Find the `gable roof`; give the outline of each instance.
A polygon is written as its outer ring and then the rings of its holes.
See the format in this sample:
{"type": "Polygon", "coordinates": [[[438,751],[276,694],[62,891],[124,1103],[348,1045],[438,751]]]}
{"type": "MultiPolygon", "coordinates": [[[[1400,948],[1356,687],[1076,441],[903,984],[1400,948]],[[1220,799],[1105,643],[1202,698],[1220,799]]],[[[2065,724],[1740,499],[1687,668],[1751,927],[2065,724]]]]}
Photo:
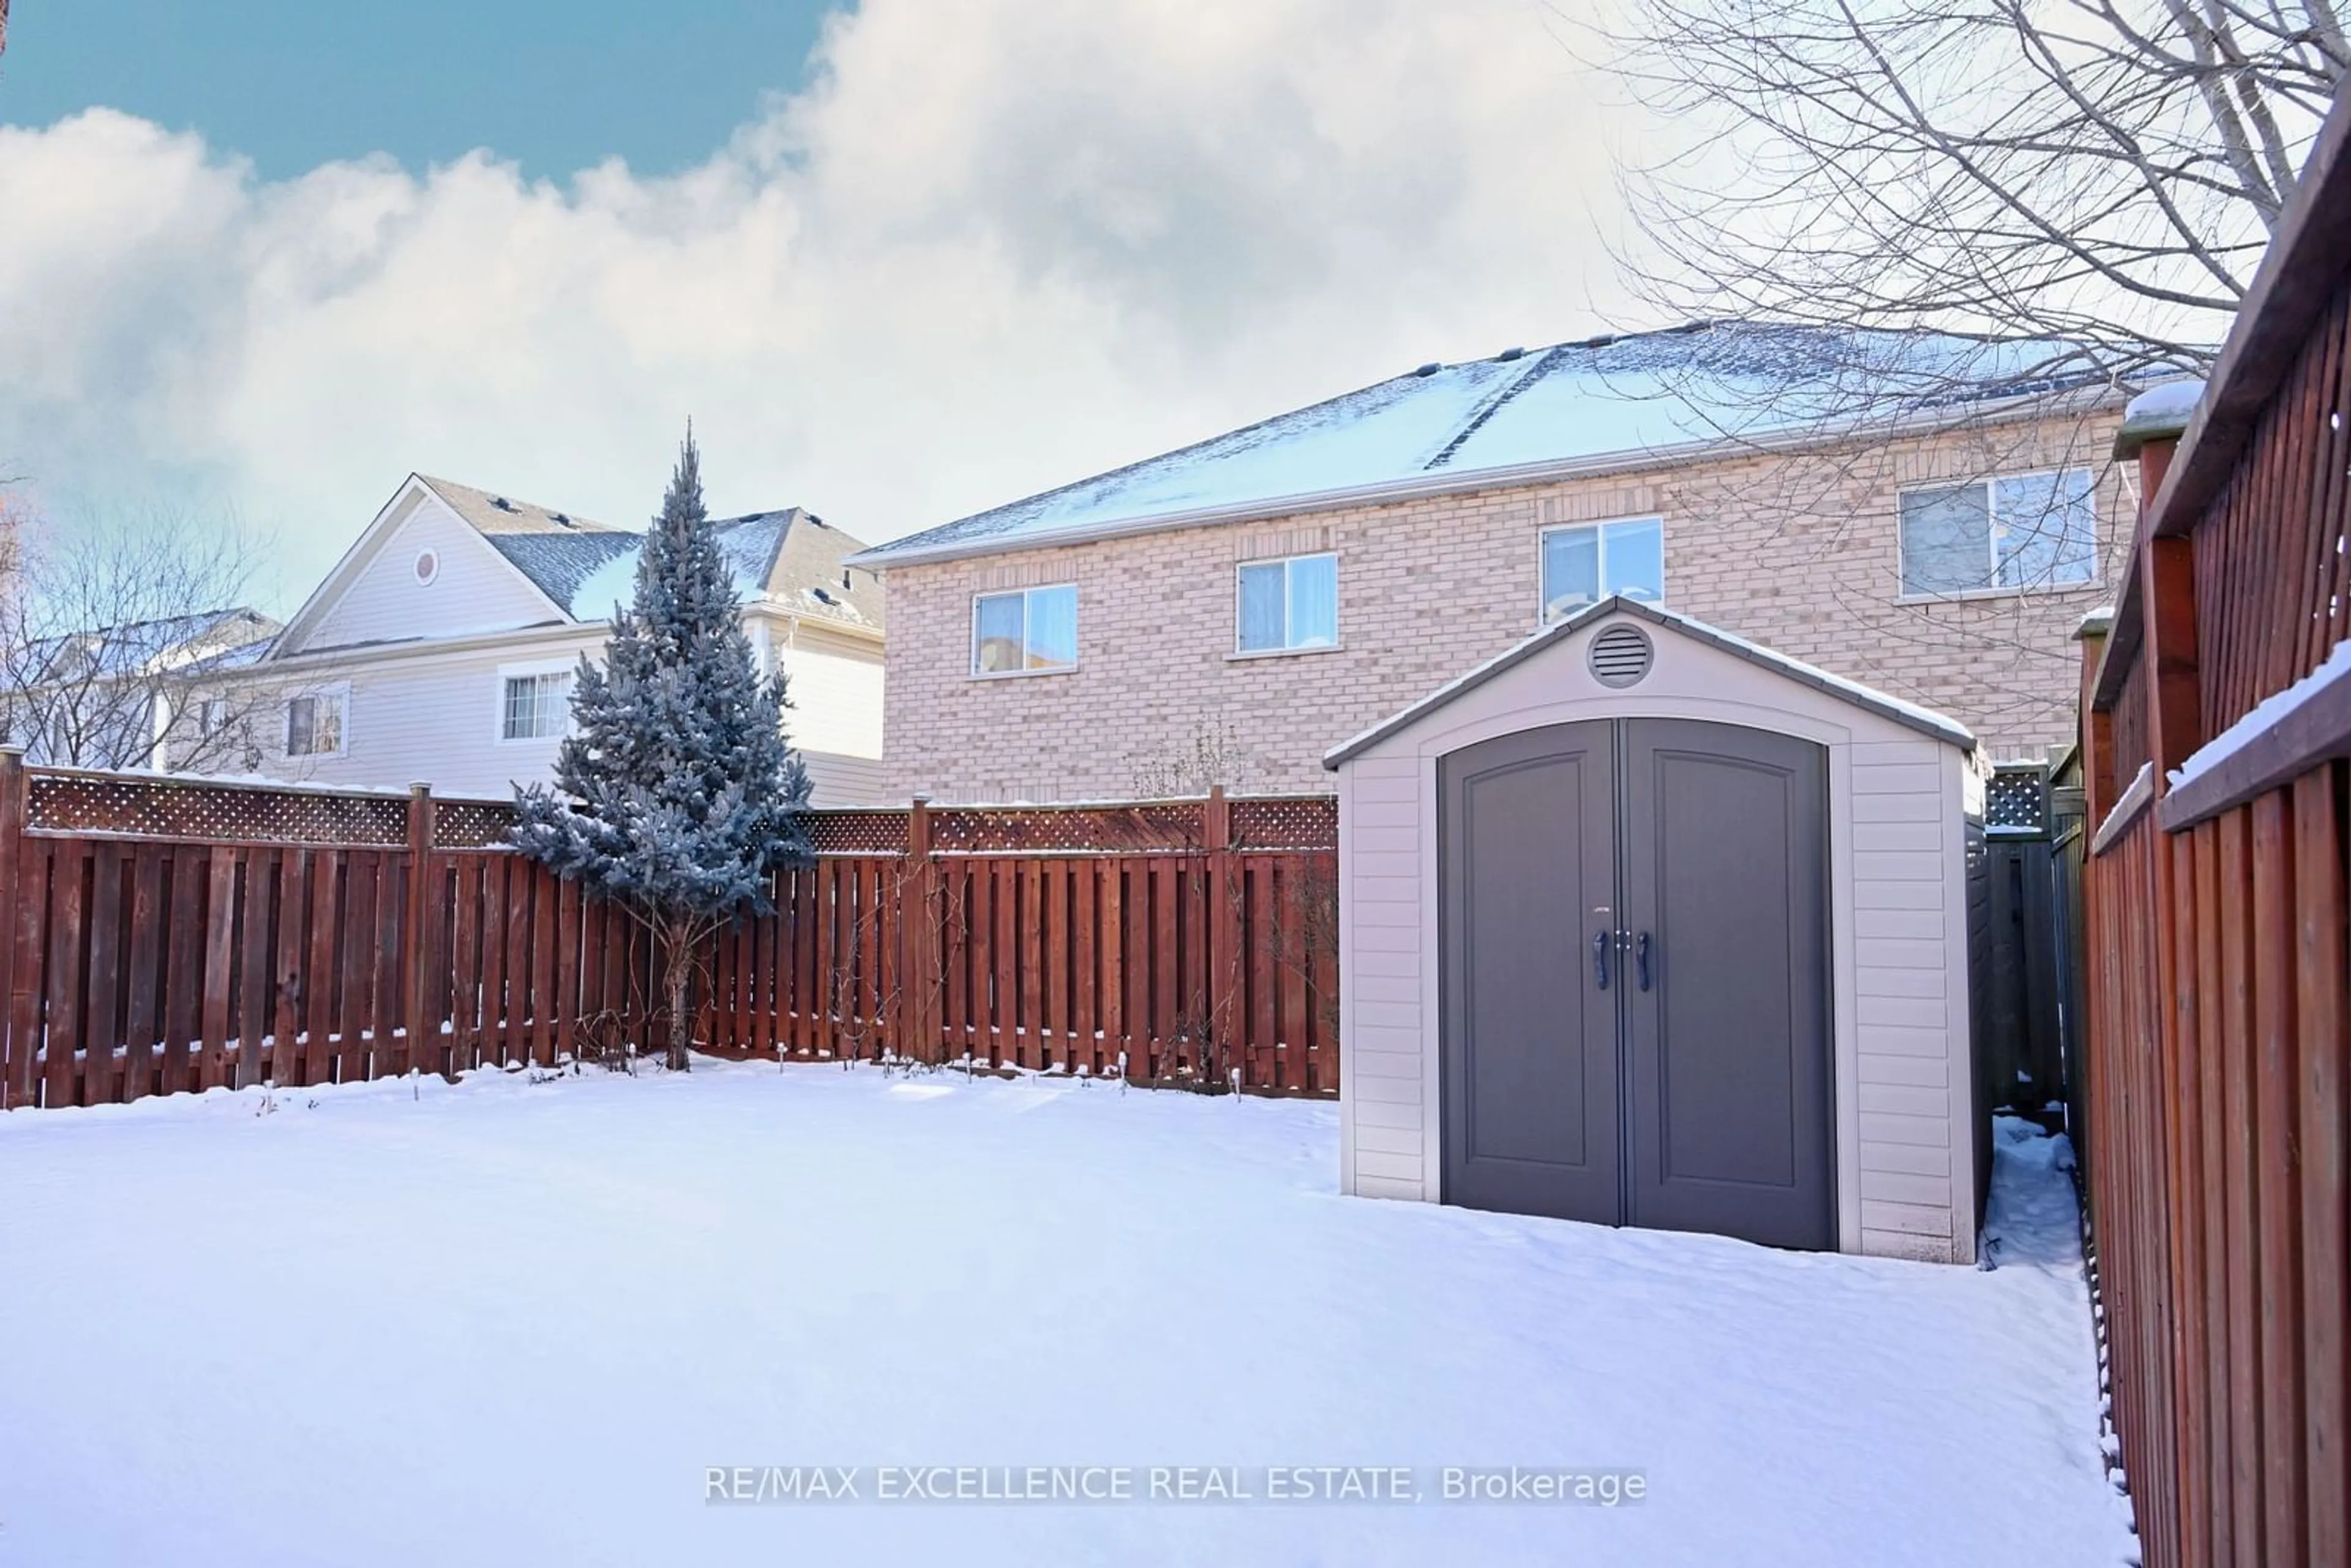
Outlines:
{"type": "Polygon", "coordinates": [[[25,644],[24,674],[29,680],[133,676],[175,667],[214,667],[250,661],[266,647],[280,627],[277,622],[247,607],[240,606],[120,623],[36,638],[25,644]]]}
{"type": "Polygon", "coordinates": [[[537,536],[564,537],[583,534],[608,534],[626,532],[596,521],[465,485],[420,474],[414,477],[436,495],[458,517],[486,537],[537,536]]]}
{"type": "MultiPolygon", "coordinates": [[[[474,531],[527,588],[547,603],[549,623],[601,622],[631,599],[643,534],[453,481],[412,473],[289,622],[277,646],[298,652],[305,635],[341,597],[392,531],[429,496],[474,531]]],[[[883,590],[872,570],[844,568],[843,560],[863,548],[861,542],[799,507],[717,520],[713,524],[740,598],[783,612],[879,632],[883,625],[883,590]]]]}
{"type": "MultiPolygon", "coordinates": [[[[786,613],[881,631],[884,621],[884,594],[878,578],[870,570],[844,568],[843,560],[863,548],[861,542],[800,507],[717,520],[713,526],[720,549],[734,575],[737,591],[746,602],[762,601],[786,613]]],[[[559,594],[550,578],[549,592],[575,621],[604,620],[631,599],[643,541],[638,534],[621,534],[622,543],[559,594]]],[[[491,541],[504,550],[522,540],[499,539],[491,541]]],[[[592,541],[572,539],[550,542],[580,547],[592,541]]]]}
{"type": "Polygon", "coordinates": [[[1844,330],[1787,324],[1702,322],[1664,331],[1596,338],[1452,365],[1431,364],[1368,387],[879,547],[858,559],[879,567],[1072,542],[1125,533],[1510,483],[1684,459],[1717,451],[1801,444],[1861,427],[1952,424],[2004,403],[2025,409],[2058,394],[2112,394],[2112,381],[2080,345],[2045,338],[1989,341],[1928,332],[1844,330]]]}
{"type": "Polygon", "coordinates": [[[1595,622],[1614,614],[1630,614],[1754,664],[1852,705],[1972,753],[1977,740],[1967,727],[1945,716],[1793,659],[1740,637],[1658,606],[1618,595],[1593,603],[1538,632],[1324,755],[1323,766],[1332,770],[1530,658],[1567,639],[1595,622]]]}

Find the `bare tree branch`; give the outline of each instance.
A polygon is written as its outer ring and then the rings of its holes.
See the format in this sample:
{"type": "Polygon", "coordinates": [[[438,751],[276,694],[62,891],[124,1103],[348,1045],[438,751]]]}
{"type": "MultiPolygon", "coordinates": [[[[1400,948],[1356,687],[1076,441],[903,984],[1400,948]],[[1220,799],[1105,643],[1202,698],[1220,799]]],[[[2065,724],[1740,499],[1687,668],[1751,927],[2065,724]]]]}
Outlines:
{"type": "Polygon", "coordinates": [[[2207,369],[2298,177],[2299,162],[2351,62],[2332,0],[1632,0],[1634,19],[1604,42],[1605,63],[1682,142],[1624,160],[1621,175],[1645,245],[1623,258],[1646,305],[1681,317],[1754,316],[1840,329],[1936,329],[2065,340],[2115,378],[2164,367],[2207,369]]]}
{"type": "Polygon", "coordinates": [[[265,700],[234,675],[277,627],[242,604],[254,558],[249,545],[233,527],[198,526],[172,517],[67,526],[25,515],[6,532],[12,549],[0,603],[0,726],[39,763],[102,768],[165,768],[208,771],[237,770],[256,749],[265,700]]]}

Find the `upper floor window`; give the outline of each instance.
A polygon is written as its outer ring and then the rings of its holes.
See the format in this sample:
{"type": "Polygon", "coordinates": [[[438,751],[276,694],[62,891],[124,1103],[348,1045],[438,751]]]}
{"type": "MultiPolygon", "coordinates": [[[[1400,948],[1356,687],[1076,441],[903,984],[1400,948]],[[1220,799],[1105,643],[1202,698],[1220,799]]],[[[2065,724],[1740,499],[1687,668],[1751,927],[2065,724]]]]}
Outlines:
{"type": "Polygon", "coordinates": [[[1546,624],[1608,597],[1618,595],[1654,604],[1664,599],[1663,528],[1658,517],[1545,528],[1541,536],[1541,616],[1546,624]]]}
{"type": "Polygon", "coordinates": [[[348,693],[331,692],[289,698],[286,710],[286,754],[290,757],[340,755],[344,748],[348,693]]]}
{"type": "Polygon", "coordinates": [[[500,737],[507,741],[560,736],[568,725],[572,674],[568,672],[546,672],[506,676],[502,684],[500,737]]]}
{"type": "Polygon", "coordinates": [[[227,699],[219,697],[209,697],[202,700],[198,709],[198,732],[201,738],[210,738],[218,737],[227,730],[232,721],[231,705],[227,699]]]}
{"type": "Polygon", "coordinates": [[[1337,559],[1332,553],[1242,563],[1238,571],[1238,649],[1243,653],[1337,646],[1337,559]]]}
{"type": "Polygon", "coordinates": [[[1077,591],[1074,585],[1065,584],[976,596],[974,602],[972,672],[979,675],[1042,673],[1073,668],[1077,661],[1077,591]]]}
{"type": "Polygon", "coordinates": [[[1930,595],[2092,582],[2095,575],[2095,503],[2092,472],[2079,468],[2007,476],[1906,490],[1899,497],[1901,585],[1904,595],[1930,595]]]}

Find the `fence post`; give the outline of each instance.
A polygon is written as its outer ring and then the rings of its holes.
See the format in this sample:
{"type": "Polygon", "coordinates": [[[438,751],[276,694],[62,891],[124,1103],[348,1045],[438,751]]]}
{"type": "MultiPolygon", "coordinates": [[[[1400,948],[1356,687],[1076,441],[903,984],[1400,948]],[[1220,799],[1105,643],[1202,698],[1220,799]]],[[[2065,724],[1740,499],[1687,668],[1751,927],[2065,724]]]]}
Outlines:
{"type": "Polygon", "coordinates": [[[430,866],[434,842],[434,813],[430,785],[420,781],[411,785],[408,815],[409,882],[402,968],[407,1025],[409,1067],[415,1071],[442,1071],[442,1053],[438,1049],[438,1019],[425,1018],[429,944],[432,935],[428,893],[431,885],[430,866]]]}
{"type": "Polygon", "coordinates": [[[1242,936],[1236,859],[1232,852],[1229,805],[1222,784],[1211,786],[1204,811],[1204,834],[1208,860],[1209,935],[1208,1009],[1210,1037],[1217,1050],[1219,1068],[1228,1069],[1236,1056],[1246,1072],[1247,1054],[1234,1051],[1238,1032],[1236,1024],[1242,991],[1242,936]]]}
{"type": "Polygon", "coordinates": [[[943,1060],[938,988],[939,957],[928,797],[914,795],[908,814],[907,841],[900,878],[897,914],[902,934],[902,965],[895,1026],[901,1050],[906,1056],[927,1062],[943,1060]]]}
{"type": "Polygon", "coordinates": [[[2158,794],[2166,789],[2168,770],[2181,766],[2199,745],[2201,720],[2192,543],[2188,538],[2147,538],[2142,544],[2142,657],[2146,660],[2148,750],[2158,794]]]}
{"type": "Polygon", "coordinates": [[[2084,620],[2074,635],[2082,647],[2079,696],[2077,702],[2078,737],[2084,787],[2085,851],[2116,799],[2117,786],[2112,779],[2112,724],[2110,716],[2095,706],[2095,694],[2111,629],[2111,618],[2105,614],[2095,612],[2084,620]]]}
{"type": "Polygon", "coordinates": [[[27,815],[27,781],[22,748],[0,747],[0,1112],[27,1100],[32,1040],[14,1037],[12,1029],[14,985],[22,875],[23,839],[27,815]]]}

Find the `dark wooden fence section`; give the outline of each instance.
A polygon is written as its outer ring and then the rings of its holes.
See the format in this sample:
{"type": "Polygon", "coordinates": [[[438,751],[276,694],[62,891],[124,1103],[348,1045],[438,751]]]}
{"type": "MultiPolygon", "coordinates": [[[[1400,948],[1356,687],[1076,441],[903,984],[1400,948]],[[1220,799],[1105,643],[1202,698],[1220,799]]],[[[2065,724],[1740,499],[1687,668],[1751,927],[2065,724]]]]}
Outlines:
{"type": "Polygon", "coordinates": [[[1232,1088],[1331,1095],[1337,1089],[1335,802],[1324,797],[1226,799],[1219,791],[1206,800],[1113,807],[948,809],[819,814],[817,864],[781,880],[776,915],[741,922],[718,940],[712,970],[711,1048],[722,1053],[895,1056],[1232,1088]]]}
{"type": "MultiPolygon", "coordinates": [[[[634,920],[498,847],[511,811],[503,804],[30,768],[0,752],[0,1107],[112,1103],[167,1092],[272,1082],[283,1087],[569,1059],[653,1042],[650,947],[634,920]]],[[[990,808],[813,813],[816,863],[778,877],[774,915],[736,922],[705,955],[699,1043],[720,1054],[818,1060],[895,1056],[1288,1093],[1336,1093],[1335,806],[1326,798],[1225,799],[1075,810],[990,808]]]]}
{"type": "Polygon", "coordinates": [[[2351,1259],[2346,1197],[2346,844],[2351,844],[2351,678],[2313,682],[2291,715],[2255,708],[2318,671],[2351,628],[2351,105],[2338,103],[2195,418],[2176,444],[2158,440],[2139,454],[2147,502],[2105,646],[2091,639],[2083,752],[2092,844],[2085,873],[2088,1002],[2085,1148],[2120,1438],[2149,1564],[2342,1564],[2351,1556],[2351,1406],[2345,1359],[2351,1259]],[[2182,766],[2216,737],[2228,743],[2219,761],[2182,766]]]}

